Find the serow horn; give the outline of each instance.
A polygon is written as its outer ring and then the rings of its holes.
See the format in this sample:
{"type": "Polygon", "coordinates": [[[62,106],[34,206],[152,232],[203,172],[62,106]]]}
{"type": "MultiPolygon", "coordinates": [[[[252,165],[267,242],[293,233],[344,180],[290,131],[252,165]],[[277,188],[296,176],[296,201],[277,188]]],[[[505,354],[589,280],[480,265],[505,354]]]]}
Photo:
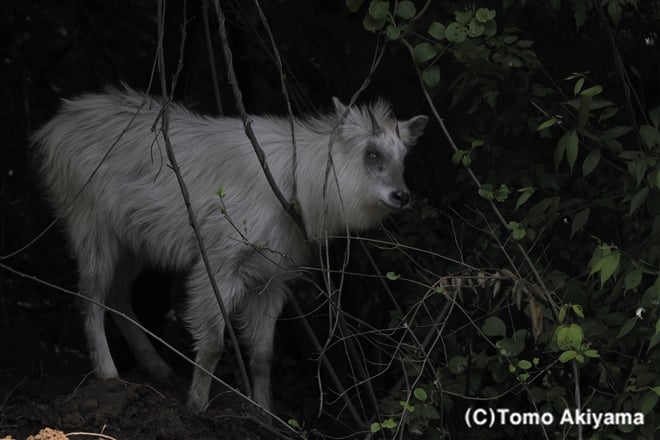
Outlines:
{"type": "Polygon", "coordinates": [[[372,127],[372,136],[375,136],[381,133],[381,128],[376,118],[371,109],[372,108],[367,108],[367,111],[371,121],[372,127]]]}

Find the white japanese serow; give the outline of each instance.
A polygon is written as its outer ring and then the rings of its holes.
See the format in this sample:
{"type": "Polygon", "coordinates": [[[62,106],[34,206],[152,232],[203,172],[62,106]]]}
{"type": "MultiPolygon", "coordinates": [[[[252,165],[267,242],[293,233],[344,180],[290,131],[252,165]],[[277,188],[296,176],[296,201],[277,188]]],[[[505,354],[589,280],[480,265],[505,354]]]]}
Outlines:
{"type": "MultiPolygon", "coordinates": [[[[177,180],[167,160],[162,135],[157,133],[162,102],[126,88],[65,100],[56,116],[33,135],[45,187],[77,257],[80,293],[135,318],[129,296],[131,282],[146,265],[182,270],[187,272],[184,319],[195,341],[196,363],[213,372],[222,354],[225,324],[205,270],[177,180]]],[[[207,250],[214,277],[227,310],[236,316],[242,338],[248,347],[254,400],[270,409],[270,370],[275,324],[288,293],[287,282],[300,264],[309,262],[310,254],[303,234],[275,197],[238,118],[200,116],[179,105],[171,105],[169,134],[207,250]]],[[[411,198],[403,179],[404,155],[422,134],[429,118],[422,115],[397,122],[387,104],[379,100],[367,106],[348,108],[335,98],[335,112],[294,122],[297,151],[296,187],[300,210],[309,239],[374,227],[389,213],[407,208],[411,198]],[[333,169],[326,173],[330,150],[333,169]]],[[[277,185],[287,198],[293,191],[293,150],[289,119],[253,116],[251,123],[277,185]]],[[[85,332],[95,373],[103,379],[119,375],[105,338],[104,309],[87,301],[83,306],[85,332]]],[[[160,379],[172,374],[143,331],[115,314],[118,327],[141,366],[160,379]]],[[[201,411],[207,406],[211,378],[196,367],[187,404],[201,411]]]]}

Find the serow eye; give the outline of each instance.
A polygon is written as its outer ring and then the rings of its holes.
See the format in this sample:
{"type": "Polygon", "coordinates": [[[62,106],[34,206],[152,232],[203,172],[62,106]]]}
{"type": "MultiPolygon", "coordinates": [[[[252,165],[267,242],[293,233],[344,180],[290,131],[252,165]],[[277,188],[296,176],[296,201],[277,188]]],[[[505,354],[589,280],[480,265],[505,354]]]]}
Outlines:
{"type": "Polygon", "coordinates": [[[374,161],[378,160],[380,158],[380,154],[377,151],[373,150],[367,150],[366,154],[368,159],[374,161]]]}

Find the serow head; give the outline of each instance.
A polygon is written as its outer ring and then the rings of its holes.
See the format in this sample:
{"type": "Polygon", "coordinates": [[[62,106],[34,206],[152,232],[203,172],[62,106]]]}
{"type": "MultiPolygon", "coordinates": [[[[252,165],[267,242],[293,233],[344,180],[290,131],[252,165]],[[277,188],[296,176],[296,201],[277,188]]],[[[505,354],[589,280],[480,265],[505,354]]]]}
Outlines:
{"type": "Polygon", "coordinates": [[[370,223],[377,222],[389,212],[396,212],[409,208],[411,203],[411,195],[404,181],[404,162],[406,154],[422,135],[428,122],[428,116],[419,115],[400,122],[394,117],[390,108],[384,101],[377,101],[366,106],[348,108],[334,97],[336,114],[340,119],[340,134],[350,162],[354,165],[345,169],[354,177],[339,180],[352,183],[353,187],[345,186],[342,191],[352,195],[351,200],[359,200],[362,209],[372,213],[373,217],[370,223]]]}

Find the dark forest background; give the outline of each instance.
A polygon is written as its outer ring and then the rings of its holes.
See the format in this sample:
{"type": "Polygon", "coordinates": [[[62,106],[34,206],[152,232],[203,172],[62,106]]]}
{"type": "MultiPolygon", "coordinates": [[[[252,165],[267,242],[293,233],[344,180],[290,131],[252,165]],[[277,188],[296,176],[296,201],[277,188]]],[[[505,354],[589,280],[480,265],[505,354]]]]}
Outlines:
{"type": "MultiPolygon", "coordinates": [[[[407,158],[406,180],[414,196],[413,210],[394,217],[353,244],[340,306],[347,326],[330,331],[322,280],[296,286],[295,300],[311,325],[305,326],[296,307],[288,307],[278,328],[278,352],[273,375],[276,411],[291,428],[277,435],[304,438],[503,438],[513,436],[547,438],[654,438],[659,423],[660,371],[660,2],[651,0],[578,0],[478,2],[448,1],[271,0],[261,2],[281,59],[294,114],[305,115],[330,109],[332,95],[346,102],[368,81],[357,102],[388,98],[400,120],[421,113],[432,117],[424,137],[407,158]],[[587,408],[595,412],[638,412],[644,414],[643,426],[618,423],[597,429],[565,425],[468,428],[462,418],[467,408],[510,408],[515,411],[550,412],[557,421],[565,409],[587,408]],[[311,334],[327,345],[328,366],[321,362],[311,334]],[[329,379],[337,374],[343,390],[329,379]]],[[[31,161],[29,134],[53,115],[60,99],[122,83],[146,91],[158,47],[156,1],[78,1],[40,2],[4,0],[0,5],[0,290],[0,434],[24,433],[48,419],[31,416],[30,405],[45,404],[72,390],[57,380],[62,376],[82,378],[88,371],[74,298],[14,271],[75,291],[75,265],[57,226],[41,234],[53,220],[31,161]]],[[[178,67],[184,21],[186,36],[175,99],[202,114],[237,115],[218,33],[213,2],[167,1],[163,49],[170,79],[178,67]]],[[[248,112],[258,114],[287,113],[272,45],[253,1],[222,1],[238,80],[248,112]]],[[[168,313],[172,274],[153,271],[138,280],[136,301],[145,324],[189,353],[187,335],[168,313]]],[[[219,372],[230,383],[241,386],[230,354],[219,372]]],[[[346,248],[343,242],[331,246],[330,266],[340,270],[346,248]]],[[[113,343],[123,371],[131,371],[132,363],[118,339],[113,343]]],[[[186,382],[191,368],[174,356],[169,356],[186,382]]],[[[79,427],[100,431],[88,418],[79,427]]],[[[252,432],[244,438],[271,438],[252,432]]],[[[161,90],[156,75],[151,90],[161,90]]]]}

